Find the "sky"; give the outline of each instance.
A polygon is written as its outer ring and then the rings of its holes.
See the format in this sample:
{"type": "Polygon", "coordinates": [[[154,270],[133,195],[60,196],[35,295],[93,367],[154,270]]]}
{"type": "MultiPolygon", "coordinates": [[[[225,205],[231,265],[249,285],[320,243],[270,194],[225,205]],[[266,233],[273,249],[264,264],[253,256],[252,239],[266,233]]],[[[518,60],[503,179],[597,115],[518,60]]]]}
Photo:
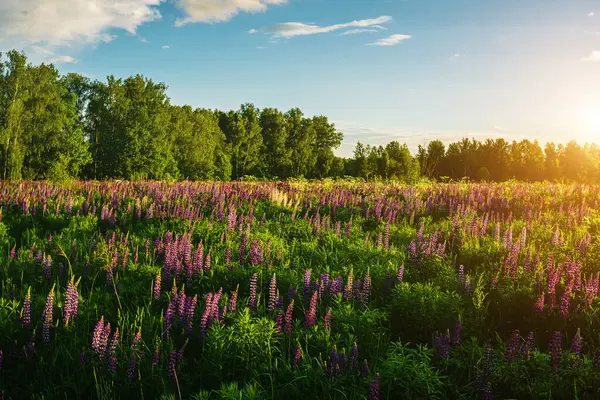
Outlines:
{"type": "Polygon", "coordinates": [[[346,137],[336,154],[350,157],[357,141],[380,146],[394,139],[407,144],[413,150],[436,138],[447,143],[465,138],[502,137],[513,141],[525,138],[559,142],[600,142],[600,2],[594,0],[172,0],[0,0],[0,52],[14,48],[25,51],[32,62],[54,62],[62,72],[77,72],[102,81],[109,75],[124,77],[139,74],[167,84],[171,103],[226,110],[239,108],[242,103],[251,102],[260,108],[274,107],[284,111],[297,106],[308,116],[325,114],[346,137]]]}

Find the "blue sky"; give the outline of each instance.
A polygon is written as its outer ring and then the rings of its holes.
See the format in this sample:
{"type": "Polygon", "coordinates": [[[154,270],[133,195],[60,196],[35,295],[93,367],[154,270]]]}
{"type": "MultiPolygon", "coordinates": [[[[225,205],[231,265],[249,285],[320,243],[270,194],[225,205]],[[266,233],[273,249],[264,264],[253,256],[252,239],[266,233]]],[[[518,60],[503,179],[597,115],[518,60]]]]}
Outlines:
{"type": "Polygon", "coordinates": [[[237,109],[241,103],[252,102],[259,107],[300,108],[308,115],[319,114],[327,115],[346,136],[337,154],[349,156],[357,140],[373,144],[384,144],[393,139],[405,142],[413,149],[435,138],[448,142],[466,136],[480,138],[501,136],[508,139],[537,138],[541,141],[600,141],[600,2],[588,0],[385,0],[121,0],[2,0],[0,7],[0,50],[15,47],[25,50],[33,61],[54,61],[63,72],[78,72],[103,80],[107,74],[126,76],[138,73],[169,84],[168,93],[173,103],[220,109],[237,109]]]}

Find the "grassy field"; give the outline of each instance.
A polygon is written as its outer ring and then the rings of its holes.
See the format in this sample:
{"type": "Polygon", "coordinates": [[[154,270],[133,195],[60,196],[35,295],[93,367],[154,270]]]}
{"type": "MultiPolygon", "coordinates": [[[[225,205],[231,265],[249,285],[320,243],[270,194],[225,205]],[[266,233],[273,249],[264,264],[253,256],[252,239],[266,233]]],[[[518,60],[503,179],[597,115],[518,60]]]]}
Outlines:
{"type": "Polygon", "coordinates": [[[0,389],[4,399],[124,398],[215,399],[600,399],[599,273],[600,186],[509,183],[437,185],[241,183],[79,182],[58,186],[42,182],[0,183],[0,389]]]}

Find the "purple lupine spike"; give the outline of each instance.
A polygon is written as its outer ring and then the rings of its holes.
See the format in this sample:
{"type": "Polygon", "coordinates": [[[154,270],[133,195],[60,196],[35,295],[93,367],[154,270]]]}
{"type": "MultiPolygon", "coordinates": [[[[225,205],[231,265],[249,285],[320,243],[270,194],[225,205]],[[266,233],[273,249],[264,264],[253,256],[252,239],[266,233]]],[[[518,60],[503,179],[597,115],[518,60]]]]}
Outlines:
{"type": "Polygon", "coordinates": [[[307,269],[304,274],[304,278],[303,295],[305,299],[308,299],[310,295],[311,279],[311,270],[307,269]]]}
{"type": "Polygon", "coordinates": [[[47,280],[52,280],[51,273],[52,260],[50,256],[51,255],[47,255],[42,264],[43,265],[43,269],[44,275],[47,280]]]}
{"type": "Polygon", "coordinates": [[[275,275],[274,273],[270,281],[269,290],[269,297],[267,309],[268,312],[272,312],[274,311],[277,299],[276,273],[275,275]]]}
{"type": "Polygon", "coordinates": [[[116,372],[116,368],[117,362],[116,352],[119,340],[120,338],[119,329],[117,326],[114,333],[108,349],[108,353],[107,355],[109,359],[109,370],[114,373],[116,372]]]}
{"type": "Polygon", "coordinates": [[[367,378],[369,375],[369,368],[368,361],[365,359],[362,365],[360,370],[360,374],[361,378],[367,378]]]}
{"type": "Polygon", "coordinates": [[[229,299],[228,308],[230,312],[236,312],[237,310],[237,301],[239,289],[239,284],[236,288],[236,290],[234,291],[229,299]]]}
{"type": "Polygon", "coordinates": [[[102,353],[102,346],[104,330],[104,318],[103,315],[97,323],[94,329],[92,337],[92,341],[91,346],[93,351],[101,358],[103,354],[102,353]]]}
{"type": "Polygon", "coordinates": [[[126,375],[127,379],[132,380],[135,378],[137,371],[137,363],[136,356],[132,355],[129,361],[128,366],[126,373],[126,375]]]}
{"type": "Polygon", "coordinates": [[[210,271],[211,263],[211,257],[210,248],[205,258],[204,263],[203,269],[205,273],[206,273],[210,271]]]}
{"type": "Polygon", "coordinates": [[[376,374],[375,378],[371,381],[369,391],[369,395],[368,400],[379,400],[380,381],[380,377],[379,374],[376,374]]]}
{"type": "Polygon", "coordinates": [[[551,366],[553,373],[557,374],[559,370],[562,356],[562,332],[558,331],[553,331],[552,338],[550,344],[550,352],[551,366]]]}
{"type": "Polygon", "coordinates": [[[11,260],[15,258],[16,256],[16,245],[13,245],[13,246],[10,251],[9,256],[11,260]]]}
{"type": "Polygon", "coordinates": [[[318,292],[314,292],[311,298],[308,310],[306,311],[304,323],[306,327],[310,329],[314,327],[316,320],[316,314],[317,298],[318,292]]]}
{"type": "Polygon", "coordinates": [[[529,359],[531,353],[534,349],[534,334],[531,330],[527,336],[525,340],[524,344],[522,348],[522,354],[525,358],[529,359]]]}
{"type": "Polygon", "coordinates": [[[358,279],[354,282],[353,291],[353,298],[356,300],[361,301],[362,296],[361,291],[362,281],[359,279],[358,279]]]}
{"type": "Polygon", "coordinates": [[[396,280],[399,284],[400,283],[404,280],[404,264],[403,264],[398,267],[398,271],[396,274],[396,280]]]}
{"type": "Polygon", "coordinates": [[[282,313],[281,309],[277,315],[274,330],[276,334],[281,334],[283,331],[283,311],[282,313]]]}
{"type": "Polygon", "coordinates": [[[197,295],[194,295],[194,297],[188,297],[186,306],[185,315],[186,323],[187,321],[186,331],[188,335],[191,335],[193,328],[193,321],[195,310],[197,303],[197,295]]]}
{"type": "Polygon", "coordinates": [[[515,329],[511,334],[510,338],[507,345],[505,355],[506,360],[509,361],[518,357],[519,355],[519,348],[521,339],[519,330],[515,329]]]}
{"type": "Polygon", "coordinates": [[[339,359],[336,346],[334,345],[329,359],[327,362],[326,375],[329,376],[335,376],[337,372],[338,363],[339,359]]]}
{"type": "Polygon", "coordinates": [[[580,328],[578,328],[577,332],[572,339],[571,346],[571,352],[577,355],[581,355],[582,348],[583,344],[583,340],[580,333],[580,328]]]}
{"type": "Polygon", "coordinates": [[[348,274],[347,282],[345,287],[343,296],[344,300],[348,301],[352,299],[353,297],[353,274],[352,269],[348,274]]]}
{"type": "Polygon", "coordinates": [[[348,367],[351,373],[355,373],[357,367],[358,359],[358,348],[356,342],[355,342],[352,347],[348,358],[348,367]]]}
{"type": "Polygon", "coordinates": [[[155,278],[153,288],[153,299],[157,300],[158,299],[160,298],[161,290],[161,275],[162,274],[158,273],[155,278]]]}
{"type": "Polygon", "coordinates": [[[160,354],[161,356],[160,348],[160,344],[156,342],[155,347],[153,352],[152,361],[152,367],[157,366],[160,361],[160,354]]]}
{"type": "Polygon", "coordinates": [[[324,327],[326,330],[330,330],[331,328],[331,321],[332,309],[333,308],[329,307],[324,317],[324,327]]]}
{"type": "Polygon", "coordinates": [[[263,257],[262,246],[262,242],[259,240],[254,240],[251,242],[250,251],[250,260],[252,265],[258,265],[262,264],[264,260],[263,257]]]}
{"type": "Polygon", "coordinates": [[[175,382],[176,382],[176,372],[178,357],[178,352],[174,350],[175,351],[171,351],[169,355],[168,370],[169,377],[175,382]]]}
{"type": "Polygon", "coordinates": [[[371,281],[370,273],[368,271],[367,274],[364,279],[363,283],[362,294],[362,301],[365,306],[367,306],[369,302],[370,293],[371,281]]]}
{"type": "Polygon", "coordinates": [[[28,290],[27,294],[23,302],[23,308],[21,314],[21,323],[22,323],[24,327],[30,327],[31,325],[31,287],[29,287],[28,290]]]}
{"type": "Polygon", "coordinates": [[[54,286],[50,292],[47,298],[45,307],[43,313],[42,319],[43,321],[43,325],[42,336],[44,343],[49,344],[50,342],[50,330],[52,325],[53,319],[53,310],[54,290],[54,286]]]}
{"type": "Polygon", "coordinates": [[[593,368],[598,369],[600,369],[600,351],[599,349],[596,353],[592,364],[593,368]]]}
{"type": "Polygon", "coordinates": [[[171,327],[172,325],[173,315],[175,311],[175,302],[177,302],[172,299],[170,300],[168,304],[164,316],[164,322],[163,320],[164,325],[163,329],[165,338],[169,338],[170,336],[171,327]]]}
{"type": "Polygon", "coordinates": [[[249,299],[248,306],[251,311],[256,311],[257,307],[257,273],[254,273],[251,278],[250,283],[250,295],[249,299]]]}
{"type": "Polygon", "coordinates": [[[225,263],[226,265],[230,265],[231,263],[231,249],[229,245],[228,245],[225,251],[225,263]]]}
{"type": "Polygon", "coordinates": [[[74,276],[72,276],[70,281],[67,287],[66,292],[64,307],[64,325],[67,326],[71,321],[77,317],[78,313],[79,293],[78,295],[77,285],[74,280],[74,276]]]}
{"type": "Polygon", "coordinates": [[[292,365],[294,368],[298,367],[302,359],[302,350],[300,346],[298,345],[294,347],[292,354],[292,365]]]}
{"type": "Polygon", "coordinates": [[[294,298],[293,300],[292,298],[287,308],[285,313],[284,324],[284,332],[287,334],[291,334],[292,330],[293,322],[294,298]]]}

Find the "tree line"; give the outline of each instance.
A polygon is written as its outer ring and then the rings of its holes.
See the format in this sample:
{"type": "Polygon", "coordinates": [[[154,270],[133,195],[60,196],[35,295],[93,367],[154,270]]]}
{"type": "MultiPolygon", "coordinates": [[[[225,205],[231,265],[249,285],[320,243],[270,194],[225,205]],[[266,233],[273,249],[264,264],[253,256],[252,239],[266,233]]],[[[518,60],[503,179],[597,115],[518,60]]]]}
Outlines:
{"type": "Polygon", "coordinates": [[[393,141],[384,146],[356,145],[353,158],[336,157],[333,150],[340,146],[344,135],[324,116],[307,117],[298,107],[285,112],[272,108],[259,109],[248,102],[237,110],[223,111],[170,104],[165,84],[137,75],[122,79],[109,75],[105,81],[93,80],[74,72],[62,76],[53,64],[31,65],[24,53],[13,50],[0,57],[0,179],[7,179],[156,179],[227,180],[253,176],[270,179],[342,177],[346,176],[414,182],[422,177],[439,180],[467,178],[499,181],[513,178],[527,180],[553,179],[594,180],[599,178],[600,151],[597,146],[581,147],[573,142],[565,146],[548,144],[543,151],[537,142],[522,141],[509,143],[501,139],[482,142],[466,139],[448,146],[434,140],[413,155],[405,144],[393,141]]]}

